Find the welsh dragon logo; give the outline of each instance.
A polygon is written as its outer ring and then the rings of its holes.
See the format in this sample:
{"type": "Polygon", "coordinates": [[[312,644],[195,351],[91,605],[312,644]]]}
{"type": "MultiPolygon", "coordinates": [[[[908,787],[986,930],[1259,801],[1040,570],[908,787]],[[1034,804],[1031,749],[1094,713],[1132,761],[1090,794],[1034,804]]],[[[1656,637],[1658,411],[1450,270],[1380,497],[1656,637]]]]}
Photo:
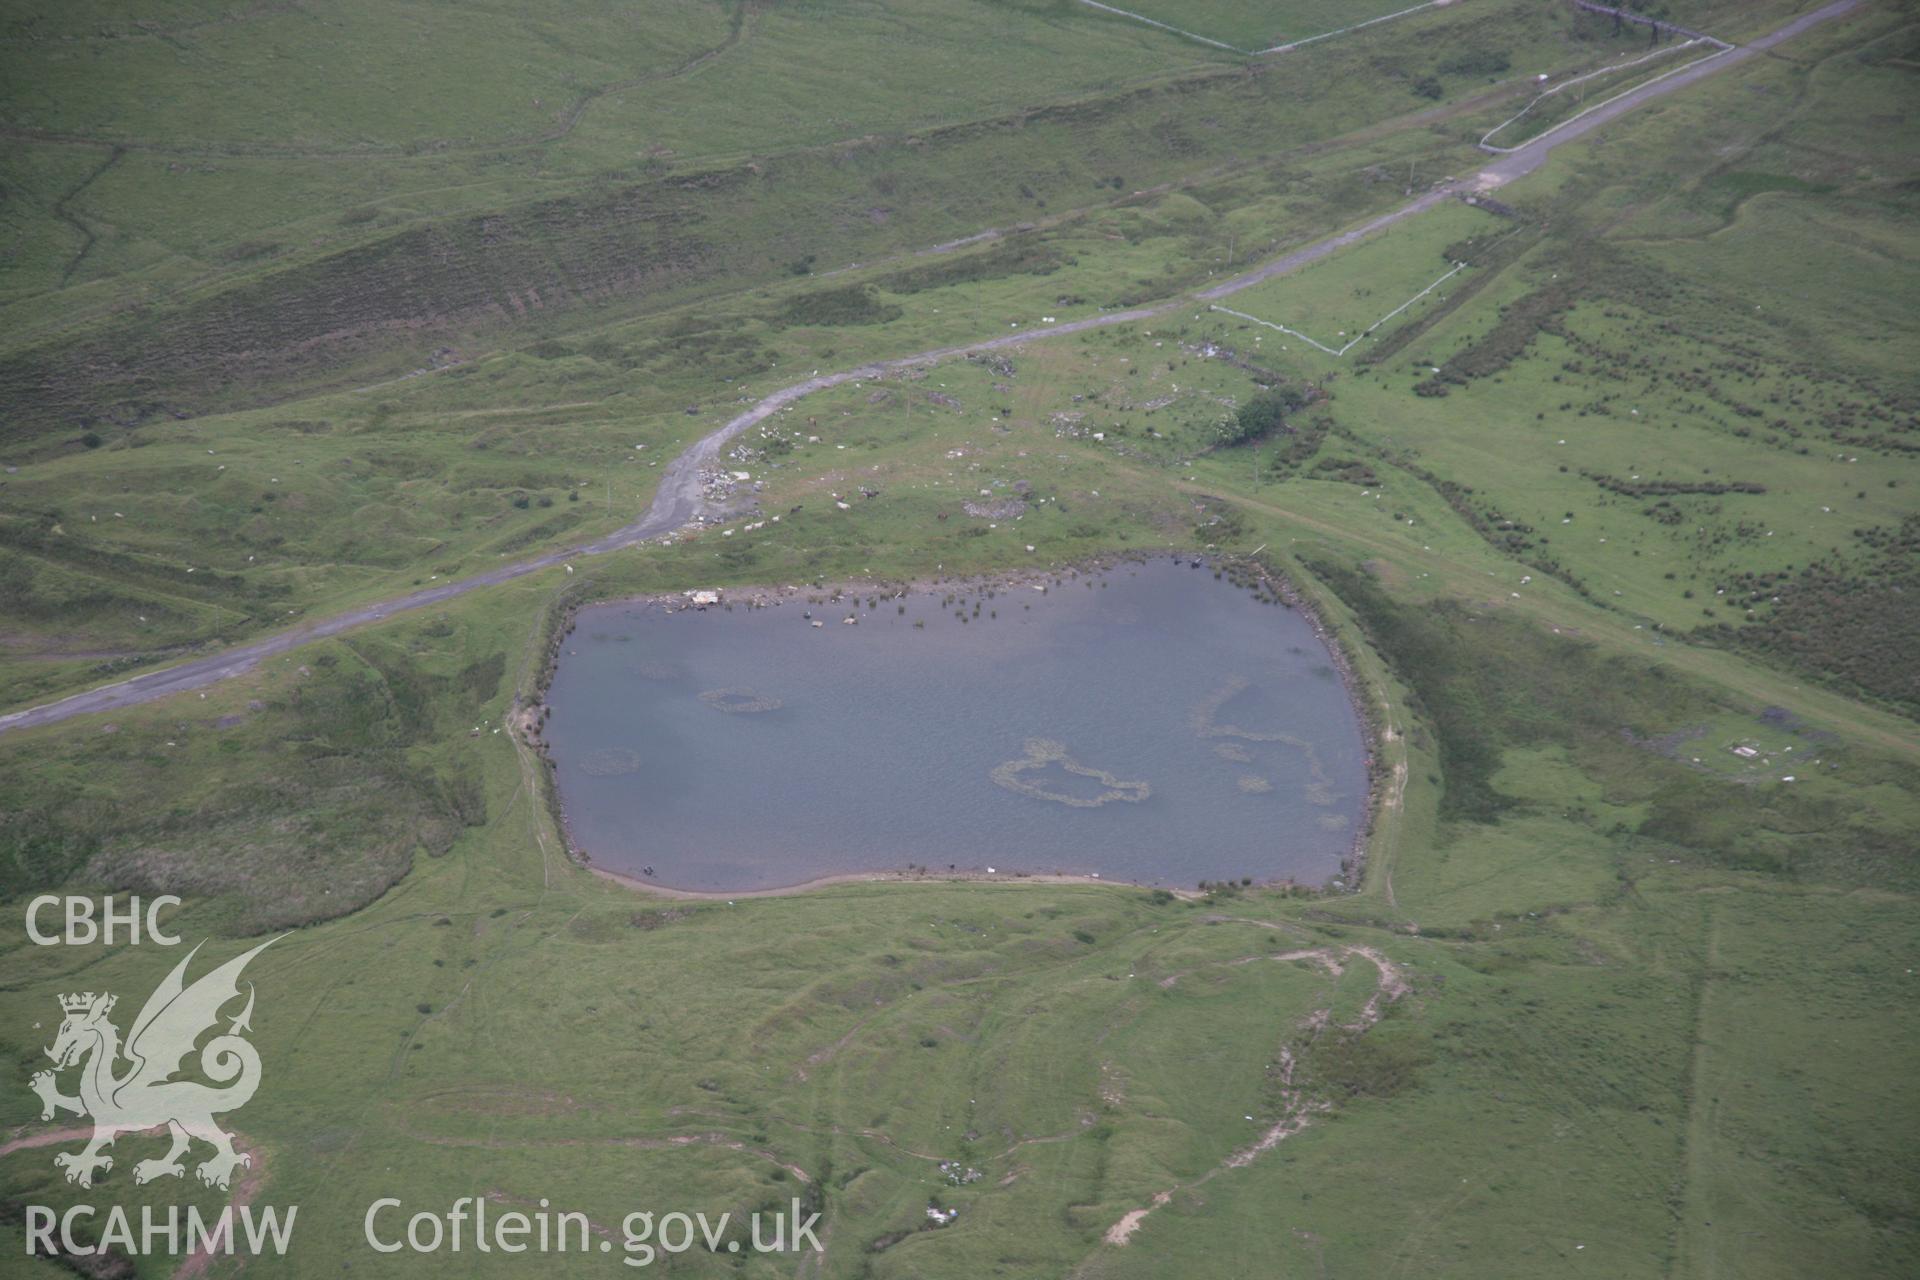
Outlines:
{"type": "Polygon", "coordinates": [[[271,939],[187,985],[183,978],[198,946],[155,989],[135,1019],[123,1045],[117,1027],[108,1019],[118,997],[90,992],[61,996],[64,1017],[53,1045],[46,1050],[56,1068],[35,1073],[29,1085],[43,1102],[43,1121],[64,1110],[93,1118],[95,1132],[83,1150],[54,1156],[68,1181],[89,1188],[96,1173],[110,1171],[113,1161],[104,1151],[119,1134],[167,1127],[173,1145],[164,1157],[139,1161],[133,1169],[136,1184],[185,1174],[182,1158],[196,1140],[213,1146],[213,1156],[197,1166],[197,1177],[208,1186],[226,1189],[236,1168],[251,1165],[251,1156],[235,1151],[230,1136],[214,1123],[213,1115],[237,1110],[254,1096],[262,1074],[258,1052],[245,1038],[255,1002],[250,982],[245,1005],[225,1031],[208,1040],[199,1052],[199,1069],[213,1084],[173,1079],[205,1031],[216,1028],[222,1008],[239,996],[239,974],[271,939]],[[78,1097],[60,1094],[56,1072],[79,1066],[78,1097]]]}

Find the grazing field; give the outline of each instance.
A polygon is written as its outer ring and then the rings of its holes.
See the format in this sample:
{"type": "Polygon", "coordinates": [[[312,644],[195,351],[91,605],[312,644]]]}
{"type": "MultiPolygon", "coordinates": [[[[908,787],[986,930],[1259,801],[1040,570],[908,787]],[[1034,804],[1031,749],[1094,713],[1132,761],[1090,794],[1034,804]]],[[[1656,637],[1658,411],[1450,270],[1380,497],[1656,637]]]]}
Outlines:
{"type": "MultiPolygon", "coordinates": [[[[1497,251],[1503,240],[1525,229],[1462,203],[1389,228],[1359,245],[1292,274],[1231,295],[1218,306],[1241,320],[1248,316],[1267,325],[1280,325],[1309,340],[1321,354],[1338,357],[1358,345],[1360,358],[1389,324],[1413,322],[1427,308],[1445,303],[1448,289],[1467,286],[1473,261],[1497,251]]],[[[1290,354],[1300,342],[1242,325],[1240,346],[1251,340],[1263,352],[1270,340],[1290,354]]]]}
{"type": "Polygon", "coordinates": [[[1,659],[13,703],[145,663],[194,644],[291,624],[326,609],[497,566],[502,558],[596,536],[628,522],[650,497],[654,477],[676,450],[766,392],[809,371],[977,337],[982,328],[1085,318],[1209,279],[1239,246],[1331,231],[1352,211],[1380,209],[1399,192],[1370,178],[1374,169],[1404,168],[1397,144],[1380,143],[1125,202],[949,253],[899,258],[832,278],[790,274],[764,290],[529,342],[524,348],[446,362],[430,373],[265,408],[206,415],[153,430],[92,430],[6,477],[0,492],[0,592],[11,607],[1,659]]]}
{"type": "MultiPolygon", "coordinates": [[[[1920,1263],[1913,971],[1920,963],[1917,414],[1910,299],[1919,292],[1911,14],[1871,3],[1611,124],[1474,208],[1450,202],[1224,303],[1329,341],[1374,322],[1460,259],[1474,265],[1338,361],[1203,305],[846,382],[787,404],[726,448],[710,524],[378,621],[188,694],[0,737],[0,914],[47,889],[182,894],[172,926],[214,962],[285,930],[248,972],[265,1083],[232,1124],[256,1161],[246,1195],[301,1210],[292,1254],[248,1261],[246,1275],[524,1274],[526,1258],[375,1254],[361,1224],[378,1196],[441,1213],[461,1196],[585,1212],[597,1250],[539,1261],[556,1275],[606,1274],[629,1212],[819,1210],[823,1258],[690,1251],[674,1274],[831,1277],[1422,1276],[1910,1276],[1920,1263]],[[988,883],[913,870],[773,897],[647,895],[569,859],[534,724],[574,606],[631,595],[784,586],[826,606],[836,584],[928,583],[973,599],[985,574],[1040,574],[1072,591],[1091,557],[1178,553],[1324,625],[1375,733],[1373,821],[1358,885],[988,883]]],[[[871,361],[1177,298],[1384,212],[1486,161],[1474,142],[1533,95],[1532,74],[1597,69],[1646,36],[1552,6],[1468,0],[1257,65],[1073,4],[570,7],[530,16],[447,6],[157,9],[142,28],[101,7],[9,21],[5,222],[0,680],[8,707],[606,533],[635,518],[674,453],[780,386],[871,361]],[[366,55],[391,105],[309,78],[275,112],[267,50],[307,37],[366,55]],[[253,75],[189,94],[174,60],[253,75]],[[877,69],[825,110],[851,59],[877,69]],[[491,68],[514,93],[473,98],[491,68]]],[[[132,1008],[178,958],[155,947],[35,947],[11,927],[0,940],[0,1250],[24,1252],[24,1205],[220,1203],[198,1183],[133,1185],[159,1138],[127,1135],[99,1186],[65,1183],[51,1157],[74,1147],[28,1091],[69,991],[114,991],[132,1008]]],[[[1741,40],[1780,25],[1791,5],[1669,4],[1670,19],[1741,40]]],[[[146,1257],[121,1274],[173,1276],[176,1259],[146,1257]]]]}
{"type": "MultiPolygon", "coordinates": [[[[7,217],[22,245],[0,274],[0,381],[11,407],[0,446],[25,457],[192,416],[373,383],[604,323],[1029,222],[1052,221],[1149,191],[1270,165],[1294,166],[1328,142],[1420,109],[1445,110],[1469,96],[1522,90],[1510,67],[1591,67],[1633,40],[1533,0],[1491,0],[1371,29],[1364,44],[1326,41],[1309,57],[1248,71],[1224,54],[1080,7],[903,3],[735,9],[708,57],[641,84],[610,78],[601,54],[575,68],[567,106],[539,83],[489,109],[512,112],[497,135],[419,127],[487,81],[489,54],[458,39],[466,11],[431,3],[344,21],[308,47],[317,63],[351,64],[352,47],[330,48],[332,30],[431,53],[417,71],[368,93],[309,96],[301,120],[176,92],[151,38],[93,37],[105,65],[135,57],[123,75],[83,75],[85,41],[54,30],[13,46],[80,79],[85,92],[45,93],[9,110],[7,217]],[[356,122],[366,98],[389,102],[387,134],[370,138],[356,122]],[[308,145],[257,141],[265,122],[308,145]],[[366,25],[414,22],[403,37],[366,25]],[[851,60],[865,69],[855,84],[837,72],[851,60]],[[159,137],[126,133],[135,115],[159,137]]],[[[312,23],[289,15],[255,14],[177,34],[212,77],[243,91],[284,23],[312,23]]],[[[588,29],[612,12],[582,1],[588,29]]]]}

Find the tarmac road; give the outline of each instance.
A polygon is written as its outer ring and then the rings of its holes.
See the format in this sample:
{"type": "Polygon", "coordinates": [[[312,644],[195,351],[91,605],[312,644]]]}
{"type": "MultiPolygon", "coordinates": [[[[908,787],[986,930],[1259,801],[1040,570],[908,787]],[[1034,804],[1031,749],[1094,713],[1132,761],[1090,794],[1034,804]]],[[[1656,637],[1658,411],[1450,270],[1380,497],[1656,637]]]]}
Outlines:
{"type": "Polygon", "coordinates": [[[582,558],[632,546],[673,532],[705,512],[699,471],[716,463],[729,439],[815,391],[949,358],[1018,346],[1035,340],[1168,315],[1294,271],[1382,229],[1461,195],[1491,190],[1538,170],[1556,147],[1578,139],[1642,105],[1758,55],[1812,27],[1856,8],[1863,0],[1835,0],[1747,45],[1736,47],[1632,92],[1486,164],[1473,178],[1447,182],[1358,227],[1288,253],[1226,282],[1162,303],[1014,333],[979,342],[935,349],[811,378],[777,390],[682,452],[663,470],[654,499],[640,519],[595,542],[556,551],[309,623],[236,647],[1,716],[0,734],[121,708],[196,689],[245,673],[264,659],[313,641],[582,558]]]}

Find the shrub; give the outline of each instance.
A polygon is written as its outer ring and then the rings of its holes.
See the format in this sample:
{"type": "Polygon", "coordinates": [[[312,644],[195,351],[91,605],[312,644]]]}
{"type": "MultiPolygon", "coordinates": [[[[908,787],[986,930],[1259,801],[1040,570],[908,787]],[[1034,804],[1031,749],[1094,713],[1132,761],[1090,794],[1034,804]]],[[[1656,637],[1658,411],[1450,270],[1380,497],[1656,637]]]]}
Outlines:
{"type": "Polygon", "coordinates": [[[1218,427],[1221,445],[1231,446],[1259,440],[1287,427],[1286,417],[1305,405],[1310,397],[1305,391],[1293,385],[1285,385],[1257,393],[1230,418],[1222,420],[1218,427]]]}
{"type": "Polygon", "coordinates": [[[778,315],[784,325],[828,326],[884,323],[899,318],[903,313],[902,308],[879,301],[869,286],[850,285],[807,293],[792,299],[778,315]]]}
{"type": "Polygon", "coordinates": [[[1442,61],[1436,68],[1438,74],[1446,76],[1495,76],[1510,70],[1511,58],[1507,51],[1482,49],[1460,54],[1442,61]]]}
{"type": "Polygon", "coordinates": [[[1307,1071],[1316,1084],[1338,1101],[1392,1097],[1418,1084],[1420,1068],[1431,1060],[1415,1044],[1373,1032],[1343,1029],[1316,1042],[1308,1053],[1307,1071]]]}

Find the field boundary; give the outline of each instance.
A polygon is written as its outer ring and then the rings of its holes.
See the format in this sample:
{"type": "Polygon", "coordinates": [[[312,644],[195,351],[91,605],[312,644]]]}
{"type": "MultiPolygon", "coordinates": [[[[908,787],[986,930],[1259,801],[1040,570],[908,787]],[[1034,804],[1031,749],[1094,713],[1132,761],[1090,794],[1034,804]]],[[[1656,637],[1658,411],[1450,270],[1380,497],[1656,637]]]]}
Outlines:
{"type": "Polygon", "coordinates": [[[1256,51],[1243,49],[1225,42],[1179,28],[1167,23],[1133,12],[1102,3],[1098,0],[1080,0],[1082,5],[1164,30],[1190,40],[1244,55],[1253,55],[1256,51]]]}
{"type": "Polygon", "coordinates": [[[1563,81],[1537,95],[1516,113],[1487,131],[1476,144],[1480,150],[1497,155],[1508,155],[1568,127],[1586,116],[1646,87],[1734,51],[1738,46],[1713,36],[1679,27],[1623,9],[1602,5],[1589,0],[1577,0],[1577,7],[1584,11],[1613,16],[1621,21],[1650,26],[1657,31],[1668,31],[1687,37],[1683,42],[1650,52],[1632,60],[1603,67],[1563,81]],[[1513,146],[1501,146],[1491,143],[1494,136],[1519,121],[1541,104],[1565,90],[1599,77],[1616,73],[1700,44],[1712,46],[1713,52],[1691,59],[1645,80],[1629,84],[1613,94],[1513,146]]]}
{"type": "Polygon", "coordinates": [[[1447,7],[1459,0],[1429,0],[1395,12],[1378,16],[1344,27],[1261,49],[1245,49],[1214,38],[1180,28],[1166,22],[1095,0],[1079,0],[1085,6],[1160,29],[1187,39],[1249,57],[1258,57],[1291,51],[1306,45],[1407,16],[1426,9],[1447,7]]]}
{"type": "Polygon", "coordinates": [[[1340,348],[1330,347],[1294,329],[1216,304],[1210,304],[1209,309],[1255,323],[1285,333],[1337,358],[1343,356],[1357,344],[1436,289],[1447,280],[1468,267],[1469,263],[1456,263],[1452,268],[1362,331],[1340,348]]]}

